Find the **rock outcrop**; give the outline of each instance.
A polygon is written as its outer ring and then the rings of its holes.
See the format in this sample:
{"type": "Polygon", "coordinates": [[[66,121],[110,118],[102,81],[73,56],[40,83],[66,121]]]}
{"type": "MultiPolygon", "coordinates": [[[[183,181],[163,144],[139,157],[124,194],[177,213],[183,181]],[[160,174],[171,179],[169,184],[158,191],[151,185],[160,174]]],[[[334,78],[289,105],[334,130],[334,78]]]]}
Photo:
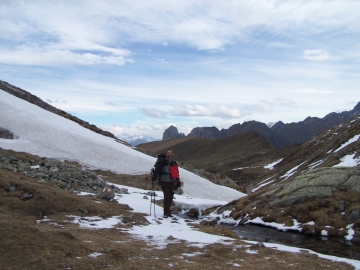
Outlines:
{"type": "Polygon", "coordinates": [[[344,236],[348,235],[347,228],[352,228],[354,232],[353,242],[360,241],[360,166],[354,167],[322,167],[300,175],[291,180],[284,183],[281,182],[262,191],[256,192],[246,197],[230,203],[218,210],[219,214],[223,210],[232,209],[231,216],[241,224],[260,218],[263,222],[284,224],[290,227],[295,225],[295,221],[299,223],[297,229],[306,234],[344,236]]]}
{"type": "Polygon", "coordinates": [[[177,127],[176,127],[172,125],[167,129],[166,129],[163,135],[163,136],[162,140],[175,139],[179,138],[183,138],[187,137],[182,133],[179,133],[177,127]]]}
{"type": "Polygon", "coordinates": [[[288,183],[284,184],[281,188],[276,190],[273,194],[270,195],[271,200],[266,206],[271,207],[278,206],[283,207],[287,207],[294,204],[298,204],[317,199],[333,196],[334,192],[338,190],[347,188],[355,191],[360,194],[360,167],[340,167],[336,168],[332,167],[330,168],[322,167],[300,175],[288,183]]]}
{"type": "Polygon", "coordinates": [[[215,127],[199,127],[192,129],[190,133],[189,132],[188,137],[199,137],[209,139],[213,139],[218,138],[219,132],[219,130],[215,127]]]}
{"type": "Polygon", "coordinates": [[[0,127],[0,139],[14,139],[14,135],[9,131],[0,127]]]}

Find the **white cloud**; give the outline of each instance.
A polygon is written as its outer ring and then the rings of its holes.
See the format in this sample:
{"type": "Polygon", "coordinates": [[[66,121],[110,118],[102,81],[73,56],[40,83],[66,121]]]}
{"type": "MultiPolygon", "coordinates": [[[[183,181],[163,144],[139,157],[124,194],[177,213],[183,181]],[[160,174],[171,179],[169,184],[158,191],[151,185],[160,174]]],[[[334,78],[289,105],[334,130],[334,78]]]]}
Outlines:
{"type": "MultiPolygon", "coordinates": [[[[317,0],[306,2],[300,0],[283,2],[271,0],[265,2],[260,0],[215,2],[208,0],[195,0],[183,1],[169,5],[162,1],[88,1],[83,0],[73,2],[33,0],[35,1],[6,1],[1,4],[0,18],[0,39],[10,42],[11,47],[22,45],[29,49],[17,49],[18,54],[27,51],[35,54],[34,58],[44,58],[48,61],[38,61],[42,63],[54,62],[56,55],[73,64],[95,64],[100,63],[122,65],[127,63],[128,54],[117,54],[113,52],[106,57],[100,53],[114,49],[120,49],[130,43],[135,42],[159,44],[166,47],[170,43],[189,45],[201,50],[219,50],[240,40],[247,42],[253,35],[253,30],[262,27],[275,33],[286,32],[295,32],[300,35],[339,30],[352,33],[358,33],[360,21],[360,1],[349,0],[345,1],[326,0],[317,0]],[[48,56],[53,50],[55,56],[48,56]],[[37,52],[36,47],[45,54],[37,52]],[[88,53],[79,53],[83,50],[88,53]]],[[[318,60],[326,60],[329,56],[327,52],[315,50],[305,50],[304,55],[305,59],[318,60]]],[[[288,46],[286,42],[274,42],[269,44],[282,47],[288,46]]],[[[16,64],[27,64],[27,61],[21,61],[14,59],[16,64]]]]}
{"type": "Polygon", "coordinates": [[[251,104],[234,104],[230,106],[221,104],[195,105],[183,105],[174,107],[171,111],[172,116],[193,117],[205,117],[216,118],[227,119],[238,119],[238,120],[251,117],[251,115],[260,114],[268,114],[274,111],[278,111],[280,107],[286,107],[292,109],[296,109],[297,107],[296,103],[291,100],[283,98],[275,98],[271,99],[262,100],[257,103],[251,104]]]}
{"type": "Polygon", "coordinates": [[[322,61],[330,59],[330,55],[327,51],[319,50],[304,50],[303,53],[303,58],[309,60],[318,61],[322,61]]]}
{"type": "Polygon", "coordinates": [[[48,99],[47,98],[46,102],[52,104],[52,103],[59,104],[65,104],[70,103],[66,100],[53,100],[55,101],[48,99]]]}
{"type": "MultiPolygon", "coordinates": [[[[101,128],[110,132],[114,134],[138,134],[136,135],[149,134],[156,138],[162,138],[163,133],[166,129],[172,125],[176,126],[175,125],[174,123],[154,124],[150,125],[143,125],[135,123],[134,125],[108,125],[98,126],[101,128]]],[[[179,132],[184,132],[183,129],[179,129],[179,132]]]]}
{"type": "Polygon", "coordinates": [[[113,106],[116,106],[113,102],[109,101],[107,101],[106,100],[105,105],[113,106]]]}
{"type": "Polygon", "coordinates": [[[188,105],[176,106],[171,112],[172,116],[177,116],[198,117],[207,117],[230,118],[239,118],[243,116],[245,114],[238,108],[234,107],[230,107],[223,105],[212,104],[208,106],[200,105],[188,105]]]}
{"type": "Polygon", "coordinates": [[[279,106],[283,106],[293,108],[297,107],[296,103],[293,101],[288,99],[280,98],[279,97],[277,98],[262,100],[261,99],[261,103],[269,105],[279,106]]]}
{"type": "Polygon", "coordinates": [[[290,48],[294,47],[294,45],[283,42],[271,42],[267,44],[269,45],[268,46],[276,48],[282,48],[287,49],[285,48],[290,48]]]}
{"type": "Polygon", "coordinates": [[[80,52],[72,51],[66,47],[58,48],[58,46],[46,46],[42,47],[36,46],[30,47],[24,46],[20,46],[11,50],[3,48],[0,48],[0,62],[6,64],[29,65],[54,66],[55,65],[83,65],[106,64],[117,65],[121,66],[133,61],[129,56],[132,54],[128,51],[124,50],[118,50],[110,52],[106,49],[95,51],[91,49],[91,47],[86,48],[87,51],[80,52]],[[107,55],[102,55],[103,53],[107,53],[107,55]]]}
{"type": "Polygon", "coordinates": [[[155,58],[154,60],[162,64],[168,64],[169,62],[162,58],[159,59],[155,58]]]}
{"type": "Polygon", "coordinates": [[[299,93],[314,94],[332,94],[333,92],[334,91],[326,90],[322,90],[311,88],[306,88],[302,89],[297,89],[292,91],[299,93]]]}
{"type": "Polygon", "coordinates": [[[166,113],[163,111],[157,109],[149,108],[142,108],[141,110],[143,114],[144,114],[150,117],[157,118],[166,118],[166,113]]]}

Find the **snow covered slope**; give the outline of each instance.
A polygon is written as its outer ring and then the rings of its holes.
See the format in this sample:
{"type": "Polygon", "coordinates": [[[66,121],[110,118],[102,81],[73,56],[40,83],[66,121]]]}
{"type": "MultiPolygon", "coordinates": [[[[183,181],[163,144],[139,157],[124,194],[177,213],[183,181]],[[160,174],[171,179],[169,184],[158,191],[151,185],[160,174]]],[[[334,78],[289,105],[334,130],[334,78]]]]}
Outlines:
{"type": "MultiPolygon", "coordinates": [[[[37,106],[9,94],[0,90],[0,127],[9,130],[17,137],[13,140],[7,139],[0,139],[0,147],[13,150],[26,152],[44,157],[76,161],[93,169],[98,169],[109,170],[117,173],[132,174],[138,174],[149,173],[155,162],[155,158],[146,155],[118,142],[111,138],[93,132],[83,127],[72,121],[47,111],[37,106]]],[[[230,201],[246,195],[230,188],[216,185],[205,179],[185,170],[180,169],[180,175],[185,184],[183,189],[186,194],[195,198],[212,199],[226,201],[230,201]]]]}

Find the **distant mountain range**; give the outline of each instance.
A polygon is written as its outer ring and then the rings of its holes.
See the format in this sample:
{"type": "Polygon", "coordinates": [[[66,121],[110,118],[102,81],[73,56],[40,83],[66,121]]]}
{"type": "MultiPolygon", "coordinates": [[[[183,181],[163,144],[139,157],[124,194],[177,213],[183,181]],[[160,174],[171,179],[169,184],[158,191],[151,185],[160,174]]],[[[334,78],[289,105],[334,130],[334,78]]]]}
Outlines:
{"type": "Polygon", "coordinates": [[[269,126],[263,123],[256,121],[251,121],[235,124],[226,129],[219,129],[215,127],[196,127],[186,136],[178,131],[176,127],[171,126],[163,133],[163,140],[187,137],[199,137],[207,139],[214,139],[225,138],[249,131],[253,131],[264,137],[276,148],[282,148],[303,143],[309,140],[322,131],[338,125],[356,115],[360,114],[360,102],[351,110],[339,113],[331,112],[323,118],[313,117],[308,116],[305,120],[295,123],[291,123],[285,124],[281,121],[269,126]]]}
{"type": "Polygon", "coordinates": [[[160,140],[157,138],[155,138],[151,136],[145,135],[127,134],[126,133],[124,134],[116,135],[116,137],[123,141],[124,141],[134,146],[136,146],[136,145],[150,142],[160,140]]]}

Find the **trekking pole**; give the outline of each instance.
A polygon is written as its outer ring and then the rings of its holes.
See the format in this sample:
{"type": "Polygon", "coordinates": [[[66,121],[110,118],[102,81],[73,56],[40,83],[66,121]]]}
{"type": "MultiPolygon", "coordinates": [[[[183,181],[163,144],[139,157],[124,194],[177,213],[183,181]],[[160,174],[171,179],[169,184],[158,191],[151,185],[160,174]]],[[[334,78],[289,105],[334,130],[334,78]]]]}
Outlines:
{"type": "MultiPolygon", "coordinates": [[[[152,205],[152,201],[153,203],[152,198],[153,194],[153,190],[151,188],[150,195],[151,196],[150,203],[150,215],[151,217],[152,205]]],[[[152,185],[153,187],[153,183],[152,181],[152,185]]]]}
{"type": "Polygon", "coordinates": [[[152,192],[154,196],[154,203],[153,201],[154,205],[154,217],[156,217],[155,208],[155,192],[154,185],[154,181],[152,181],[152,192]]]}
{"type": "Polygon", "coordinates": [[[150,215],[151,217],[151,213],[152,199],[152,191],[150,191],[151,200],[150,201],[150,215]]]}

